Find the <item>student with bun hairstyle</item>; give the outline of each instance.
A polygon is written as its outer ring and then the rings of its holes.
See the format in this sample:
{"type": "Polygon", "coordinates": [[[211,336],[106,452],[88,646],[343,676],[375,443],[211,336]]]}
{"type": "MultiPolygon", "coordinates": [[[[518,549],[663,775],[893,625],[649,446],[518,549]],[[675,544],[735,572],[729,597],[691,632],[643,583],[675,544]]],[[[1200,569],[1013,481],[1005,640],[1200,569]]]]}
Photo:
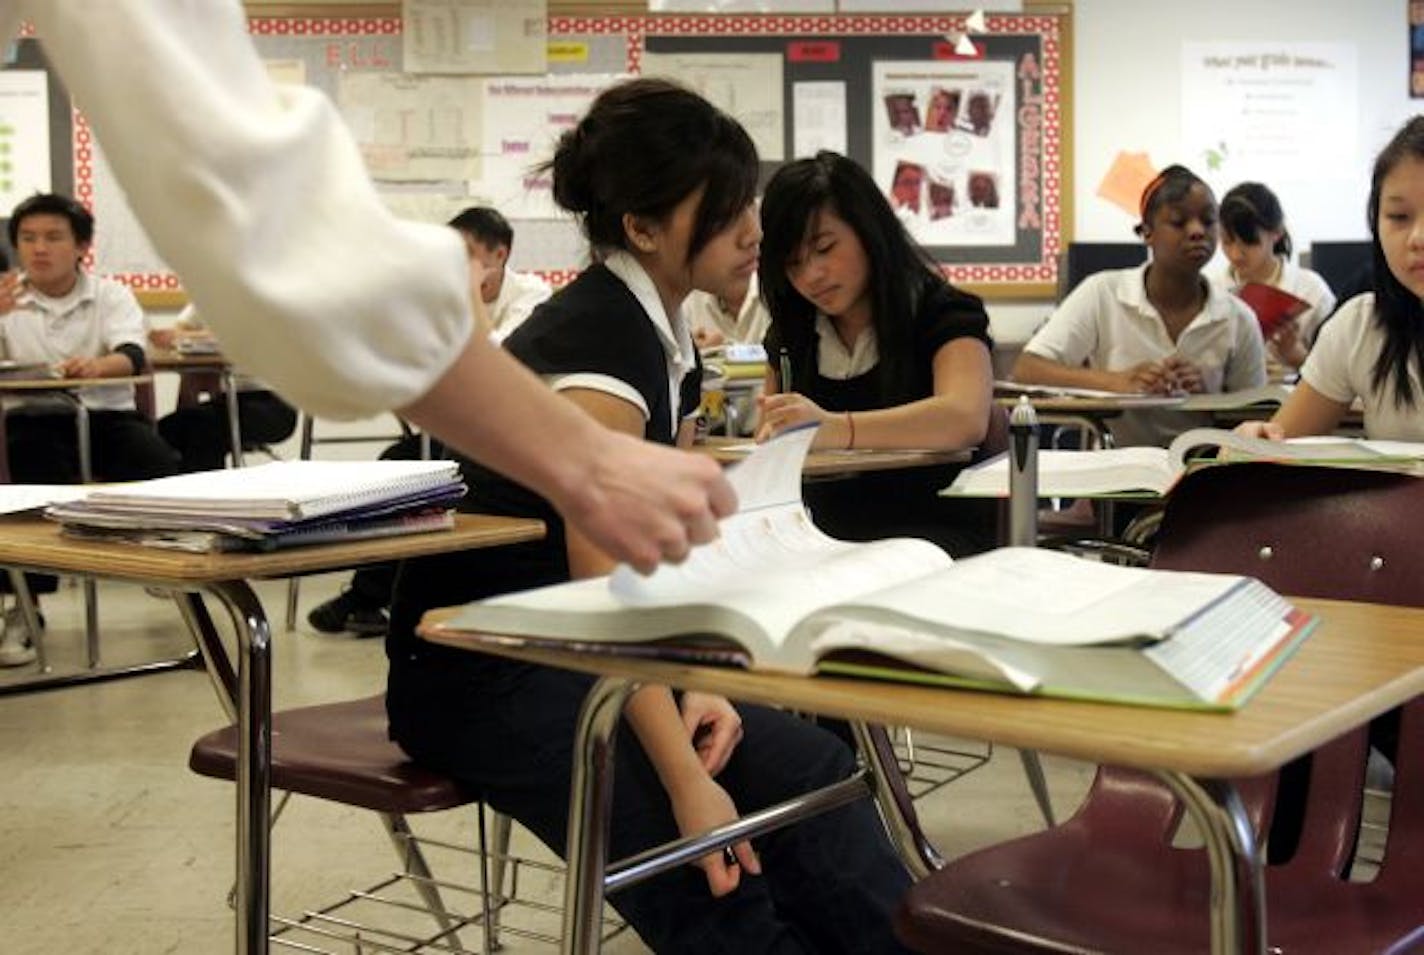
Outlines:
{"type": "Polygon", "coordinates": [[[1229,190],[1222,199],[1220,210],[1222,251],[1229,263],[1222,279],[1229,291],[1233,291],[1248,283],[1259,283],[1277,288],[1309,303],[1310,307],[1292,320],[1281,322],[1268,341],[1268,353],[1283,365],[1295,370],[1303,363],[1319,326],[1335,307],[1336,299],[1327,282],[1319,274],[1291,262],[1292,244],[1279,199],[1268,187],[1258,182],[1243,182],[1229,190]]]}
{"type": "MultiPolygon", "coordinates": [[[[1138,233],[1150,249],[1149,261],[1137,268],[1103,271],[1090,276],[1069,294],[1024,348],[1012,376],[1022,383],[1099,389],[1127,393],[1163,394],[1232,391],[1261,386],[1266,380],[1263,341],[1256,318],[1247,305],[1201,275],[1216,249],[1218,210],[1209,186],[1186,167],[1172,164],[1144,188],[1138,233]]],[[[1208,415],[1155,409],[1125,412],[1111,423],[1118,444],[1166,444],[1178,433],[1209,422],[1208,415]]]]}
{"type": "MultiPolygon", "coordinates": [[[[758,166],[754,146],[742,126],[696,94],[664,80],[644,78],[619,84],[601,93],[579,124],[561,137],[551,164],[555,202],[578,218],[593,247],[595,263],[536,311],[506,341],[505,348],[563,396],[615,431],[667,446],[690,441],[702,374],[682,304],[692,290],[717,291],[754,272],[761,233],[753,203],[758,166]]],[[[544,541],[409,562],[398,577],[387,647],[390,665],[387,699],[393,737],[414,759],[466,783],[561,854],[565,848],[575,727],[591,677],[428,644],[413,633],[423,611],[500,593],[610,572],[615,563],[533,491],[470,466],[470,506],[483,512],[541,518],[549,529],[544,541]]],[[[867,953],[903,951],[891,934],[889,914],[910,882],[871,805],[864,800],[734,847],[732,860],[721,852],[611,895],[609,900],[655,951],[668,953],[777,952],[867,953]]],[[[647,686],[631,697],[617,750],[609,855],[618,859],[848,777],[856,768],[853,753],[827,730],[778,709],[732,704],[718,696],[647,686]]]]}

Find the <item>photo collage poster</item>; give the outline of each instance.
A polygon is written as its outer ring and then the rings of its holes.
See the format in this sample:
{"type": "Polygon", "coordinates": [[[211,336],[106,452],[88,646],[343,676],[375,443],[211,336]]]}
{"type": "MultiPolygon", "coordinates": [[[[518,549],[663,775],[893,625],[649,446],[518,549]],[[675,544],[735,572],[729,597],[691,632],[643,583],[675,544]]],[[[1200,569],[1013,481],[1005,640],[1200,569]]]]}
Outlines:
{"type": "Polygon", "coordinates": [[[1015,103],[1014,63],[1003,61],[881,61],[873,64],[872,173],[914,238],[925,246],[1011,245],[1015,242],[1015,103]]]}

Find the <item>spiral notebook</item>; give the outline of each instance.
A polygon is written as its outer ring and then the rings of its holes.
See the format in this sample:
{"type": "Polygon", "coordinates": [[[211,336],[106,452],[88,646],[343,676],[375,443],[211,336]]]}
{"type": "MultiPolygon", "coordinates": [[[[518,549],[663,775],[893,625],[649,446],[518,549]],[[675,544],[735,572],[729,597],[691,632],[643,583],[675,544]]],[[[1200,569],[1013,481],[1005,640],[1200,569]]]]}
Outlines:
{"type": "Polygon", "coordinates": [[[297,461],[276,461],[250,467],[193,473],[95,489],[85,499],[85,503],[110,513],[207,515],[288,521],[306,520],[340,512],[349,512],[462,484],[457,463],[450,461],[297,461]]]}

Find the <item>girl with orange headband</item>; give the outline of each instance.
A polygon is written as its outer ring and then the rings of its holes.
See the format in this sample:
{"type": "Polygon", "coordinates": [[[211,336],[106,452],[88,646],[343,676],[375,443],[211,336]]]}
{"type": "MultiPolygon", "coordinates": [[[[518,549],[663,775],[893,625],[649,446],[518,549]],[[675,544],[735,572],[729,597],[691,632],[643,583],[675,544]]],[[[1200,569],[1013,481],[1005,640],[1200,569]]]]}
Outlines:
{"type": "MultiPolygon", "coordinates": [[[[1127,393],[1165,394],[1231,391],[1261,386],[1266,380],[1264,346],[1257,322],[1247,305],[1205,279],[1201,271],[1215,252],[1218,226],[1217,206],[1209,186],[1187,168],[1175,164],[1162,171],[1144,190],[1141,203],[1142,220],[1135,230],[1151,250],[1148,262],[1136,268],[1101,272],[1086,279],[1061,304],[1027,344],[1014,369],[1014,379],[1025,383],[1098,389],[1127,393]]],[[[1119,444],[1163,444],[1185,429],[1207,422],[1198,414],[1157,409],[1127,412],[1112,423],[1119,444]]]]}

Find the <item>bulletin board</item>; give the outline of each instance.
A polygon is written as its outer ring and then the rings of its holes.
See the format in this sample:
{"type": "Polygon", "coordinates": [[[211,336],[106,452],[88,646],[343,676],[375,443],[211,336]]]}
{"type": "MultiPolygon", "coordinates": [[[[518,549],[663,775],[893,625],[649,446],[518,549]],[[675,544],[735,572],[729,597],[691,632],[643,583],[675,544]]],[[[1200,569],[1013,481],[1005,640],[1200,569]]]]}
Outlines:
{"type": "MultiPolygon", "coordinates": [[[[781,161],[825,146],[845,152],[873,172],[909,229],[942,264],[950,280],[990,298],[1051,298],[1057,282],[1057,253],[1070,233],[1071,19],[1069,13],[990,14],[973,57],[955,55],[953,40],[964,27],[964,15],[690,15],[550,16],[548,86],[589,96],[621,75],[671,71],[743,121],[758,144],[765,179],[781,161]]],[[[547,154],[547,142],[488,142],[497,93],[539,77],[462,77],[478,85],[486,121],[481,176],[439,182],[387,181],[373,168],[378,187],[399,213],[440,221],[462,205],[489,202],[507,210],[517,236],[511,264],[562,284],[585,264],[583,244],[573,223],[538,209],[524,172],[547,154]],[[526,152],[517,165],[498,155],[500,146],[526,152]],[[513,191],[502,194],[500,176],[513,191]]],[[[347,110],[361,84],[402,77],[401,18],[393,5],[387,12],[340,15],[252,16],[248,24],[262,58],[298,80],[323,90],[347,110]]],[[[94,210],[98,222],[93,267],[130,285],[149,306],[181,303],[181,283],[146,242],[81,113],[65,103],[72,119],[52,154],[55,188],[71,183],[75,195],[94,210]]],[[[544,123],[549,138],[578,116],[550,104],[544,123]]]]}

